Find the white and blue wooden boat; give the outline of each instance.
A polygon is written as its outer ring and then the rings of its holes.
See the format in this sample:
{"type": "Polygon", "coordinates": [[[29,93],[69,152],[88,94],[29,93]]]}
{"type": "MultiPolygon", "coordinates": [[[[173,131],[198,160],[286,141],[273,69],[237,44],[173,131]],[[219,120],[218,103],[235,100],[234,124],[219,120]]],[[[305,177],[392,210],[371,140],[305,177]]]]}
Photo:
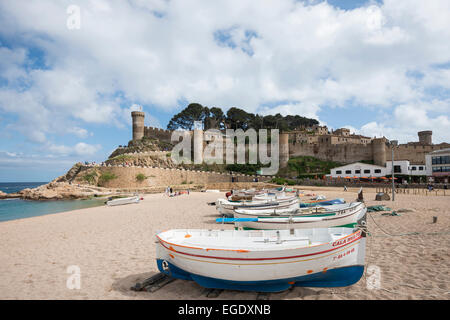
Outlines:
{"type": "Polygon", "coordinates": [[[186,229],[165,231],[157,235],[156,261],[159,270],[166,275],[179,279],[192,280],[204,287],[210,288],[265,292],[281,292],[294,286],[315,287],[342,287],[351,285],[359,281],[364,271],[365,247],[366,243],[365,232],[355,228],[320,228],[318,229],[271,230],[197,230],[186,229]]]}
{"type": "Polygon", "coordinates": [[[218,199],[216,202],[216,208],[220,214],[226,216],[233,217],[234,211],[236,209],[246,208],[247,209],[258,210],[278,208],[278,209],[292,207],[294,206],[299,207],[299,202],[298,198],[294,196],[295,197],[287,197],[275,201],[269,200],[242,201],[238,202],[230,201],[223,199],[218,199]]]}
{"type": "Polygon", "coordinates": [[[236,228],[251,229],[264,229],[268,230],[285,229],[314,228],[349,227],[353,228],[363,219],[365,220],[367,209],[363,203],[357,202],[338,206],[338,205],[333,206],[331,211],[325,207],[318,211],[310,210],[303,212],[293,214],[285,213],[281,211],[275,213],[267,214],[257,213],[252,210],[245,210],[241,209],[235,210],[234,218],[225,218],[217,219],[216,222],[230,223],[234,223],[236,228]]]}

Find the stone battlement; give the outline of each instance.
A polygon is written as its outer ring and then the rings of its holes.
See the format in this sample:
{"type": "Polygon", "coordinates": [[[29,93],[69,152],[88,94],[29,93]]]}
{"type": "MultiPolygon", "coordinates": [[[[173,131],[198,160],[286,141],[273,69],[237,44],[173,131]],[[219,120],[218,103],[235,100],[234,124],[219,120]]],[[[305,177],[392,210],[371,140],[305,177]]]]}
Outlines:
{"type": "Polygon", "coordinates": [[[172,131],[159,128],[151,127],[144,127],[144,137],[151,138],[155,138],[166,142],[170,142],[171,138],[172,131]]]}

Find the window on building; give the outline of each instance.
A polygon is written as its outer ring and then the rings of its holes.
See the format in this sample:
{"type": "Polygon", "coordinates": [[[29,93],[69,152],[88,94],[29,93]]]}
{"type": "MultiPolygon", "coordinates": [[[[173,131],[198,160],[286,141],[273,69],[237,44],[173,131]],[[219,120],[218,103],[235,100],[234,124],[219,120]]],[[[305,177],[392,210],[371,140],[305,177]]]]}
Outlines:
{"type": "Polygon", "coordinates": [[[410,168],[412,169],[410,170],[415,171],[416,170],[416,166],[414,166],[410,168]]]}
{"type": "Polygon", "coordinates": [[[419,170],[421,171],[425,169],[424,168],[423,166],[419,166],[419,170]]]}
{"type": "Polygon", "coordinates": [[[375,169],[374,172],[377,173],[381,173],[381,169],[375,169]]]}
{"type": "Polygon", "coordinates": [[[371,173],[371,170],[370,169],[366,169],[365,168],[364,173],[371,173]]]}
{"type": "Polygon", "coordinates": [[[394,173],[401,173],[402,171],[401,170],[401,166],[399,165],[394,165],[394,173]]]}
{"type": "Polygon", "coordinates": [[[337,170],[336,173],[337,174],[342,174],[342,171],[341,170],[337,170]]]}
{"type": "Polygon", "coordinates": [[[432,164],[445,164],[450,163],[450,157],[448,156],[435,156],[437,157],[432,157],[432,164]]]}
{"type": "Polygon", "coordinates": [[[355,174],[360,174],[361,172],[361,170],[355,170],[355,174]]]}
{"type": "Polygon", "coordinates": [[[351,170],[346,170],[345,173],[347,174],[351,174],[352,173],[351,170]]]}

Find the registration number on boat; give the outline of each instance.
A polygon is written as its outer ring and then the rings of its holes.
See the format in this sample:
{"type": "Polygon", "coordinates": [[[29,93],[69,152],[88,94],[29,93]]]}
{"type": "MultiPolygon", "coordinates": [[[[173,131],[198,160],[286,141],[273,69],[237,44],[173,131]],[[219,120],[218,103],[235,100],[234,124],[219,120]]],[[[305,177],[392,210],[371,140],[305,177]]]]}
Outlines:
{"type": "Polygon", "coordinates": [[[353,249],[350,249],[345,252],[340,254],[333,257],[333,261],[339,259],[340,259],[354,252],[355,250],[355,248],[351,248],[353,249]]]}

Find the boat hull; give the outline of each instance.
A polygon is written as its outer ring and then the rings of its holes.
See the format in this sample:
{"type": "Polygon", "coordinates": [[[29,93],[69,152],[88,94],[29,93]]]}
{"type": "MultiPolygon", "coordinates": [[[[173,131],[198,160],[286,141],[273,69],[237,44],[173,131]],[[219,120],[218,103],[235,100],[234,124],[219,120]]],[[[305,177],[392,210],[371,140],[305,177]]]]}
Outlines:
{"type": "Polygon", "coordinates": [[[298,208],[298,199],[290,199],[288,200],[284,200],[277,202],[267,202],[239,203],[218,202],[216,208],[220,214],[229,217],[233,217],[235,209],[240,209],[238,208],[247,209],[251,209],[258,213],[258,210],[281,209],[292,208],[294,211],[294,207],[298,208]]]}
{"type": "MultiPolygon", "coordinates": [[[[315,228],[322,228],[343,227],[354,228],[360,221],[365,220],[367,209],[364,207],[357,207],[347,212],[341,211],[333,213],[316,214],[305,216],[292,216],[292,219],[286,218],[275,218],[267,217],[256,219],[259,221],[251,221],[235,222],[236,228],[251,229],[277,230],[288,229],[315,228]]],[[[237,213],[235,213],[235,218],[245,218],[248,216],[241,216],[237,213]]]]}
{"type": "Polygon", "coordinates": [[[358,282],[364,273],[364,265],[357,265],[337,268],[323,272],[318,272],[313,274],[290,278],[270,280],[252,281],[237,281],[220,279],[207,277],[182,270],[172,263],[168,262],[167,266],[162,267],[165,260],[161,259],[157,259],[157,264],[159,271],[171,277],[184,280],[194,281],[204,288],[246,291],[267,292],[281,292],[293,287],[344,287],[352,285],[358,282]]]}
{"type": "Polygon", "coordinates": [[[136,196],[137,197],[122,198],[111,200],[106,202],[107,205],[109,206],[126,205],[126,204],[139,203],[140,199],[140,198],[136,196]]]}
{"type": "Polygon", "coordinates": [[[360,279],[364,271],[365,245],[366,240],[361,231],[357,231],[343,238],[316,246],[309,246],[276,251],[266,252],[259,250],[252,251],[240,250],[231,250],[215,251],[221,249],[194,248],[187,246],[178,245],[159,239],[157,246],[157,266],[161,272],[175,278],[194,281],[203,287],[210,288],[266,292],[281,292],[293,286],[322,287],[340,287],[352,285],[360,279]]]}

